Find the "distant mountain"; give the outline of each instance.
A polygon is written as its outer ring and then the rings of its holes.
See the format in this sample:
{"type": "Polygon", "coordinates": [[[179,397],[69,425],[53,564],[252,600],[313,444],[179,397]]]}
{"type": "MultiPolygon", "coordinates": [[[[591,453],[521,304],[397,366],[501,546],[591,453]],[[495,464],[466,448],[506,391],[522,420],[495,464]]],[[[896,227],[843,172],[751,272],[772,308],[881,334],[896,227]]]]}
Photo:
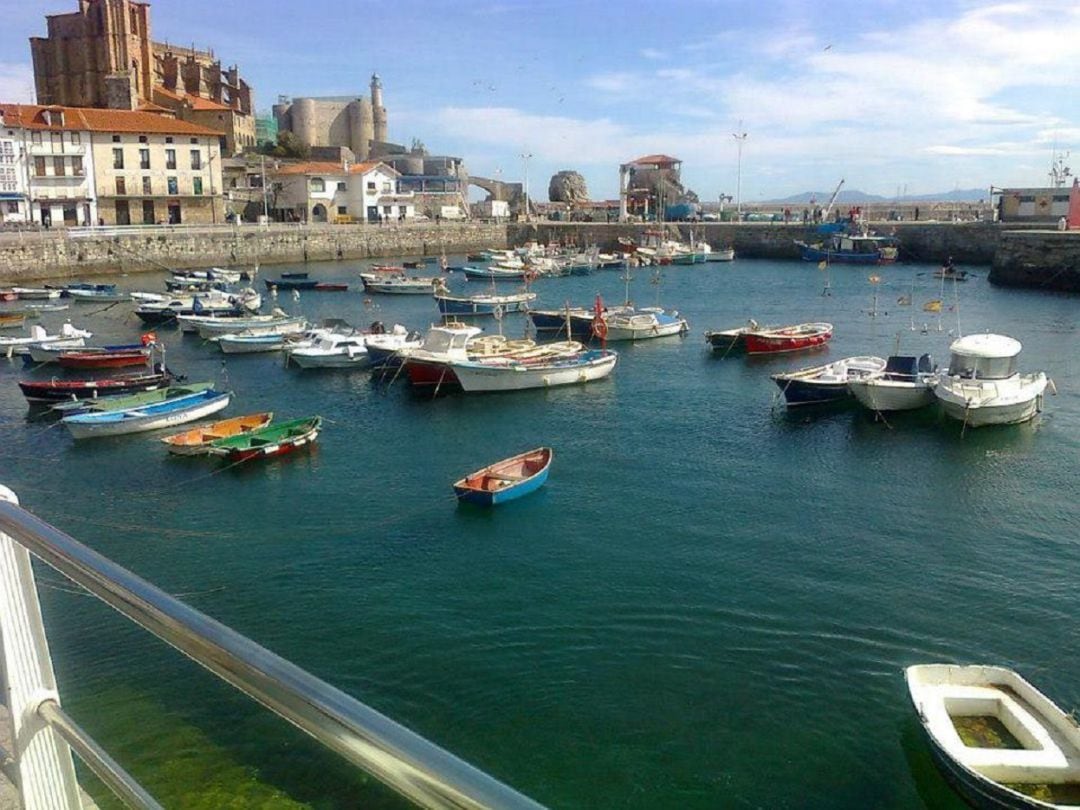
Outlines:
{"type": "MultiPolygon", "coordinates": [[[[987,199],[987,189],[959,189],[947,192],[896,197],[888,197],[870,194],[857,190],[842,190],[837,197],[837,204],[859,205],[871,203],[908,202],[973,202],[987,199]]],[[[807,205],[813,200],[820,205],[827,204],[832,192],[805,192],[800,194],[764,201],[769,204],[798,205],[807,205]]]]}

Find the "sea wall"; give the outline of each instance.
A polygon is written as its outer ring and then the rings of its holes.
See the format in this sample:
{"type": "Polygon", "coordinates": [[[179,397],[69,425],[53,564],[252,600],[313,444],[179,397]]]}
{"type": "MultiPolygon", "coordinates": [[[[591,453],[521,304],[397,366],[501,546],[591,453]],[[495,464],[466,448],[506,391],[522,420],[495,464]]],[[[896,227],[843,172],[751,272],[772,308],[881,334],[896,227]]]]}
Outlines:
{"type": "Polygon", "coordinates": [[[1025,231],[1010,231],[1002,232],[999,248],[992,263],[989,279],[992,283],[1004,286],[1031,287],[1067,292],[1080,292],[1080,231],[1033,230],[1025,231]]]}
{"type": "Polygon", "coordinates": [[[62,230],[0,234],[0,285],[45,278],[69,278],[83,275],[189,267],[233,266],[380,257],[461,253],[487,247],[506,247],[507,226],[479,222],[445,223],[435,224],[351,225],[190,228],[149,228],[136,230],[67,232],[62,230]]]}

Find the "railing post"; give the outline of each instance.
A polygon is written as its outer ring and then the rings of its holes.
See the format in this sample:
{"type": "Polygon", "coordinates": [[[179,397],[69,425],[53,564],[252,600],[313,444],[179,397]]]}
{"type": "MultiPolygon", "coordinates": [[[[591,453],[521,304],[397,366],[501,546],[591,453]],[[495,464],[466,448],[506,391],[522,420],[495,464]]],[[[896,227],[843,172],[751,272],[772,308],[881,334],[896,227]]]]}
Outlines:
{"type": "MultiPolygon", "coordinates": [[[[79,810],[82,806],[70,749],[38,714],[38,706],[45,700],[59,701],[29,553],[4,533],[0,531],[0,649],[5,700],[11,713],[14,744],[12,753],[18,773],[23,810],[79,810]]],[[[18,499],[10,489],[0,486],[0,499],[18,505],[18,499]]]]}

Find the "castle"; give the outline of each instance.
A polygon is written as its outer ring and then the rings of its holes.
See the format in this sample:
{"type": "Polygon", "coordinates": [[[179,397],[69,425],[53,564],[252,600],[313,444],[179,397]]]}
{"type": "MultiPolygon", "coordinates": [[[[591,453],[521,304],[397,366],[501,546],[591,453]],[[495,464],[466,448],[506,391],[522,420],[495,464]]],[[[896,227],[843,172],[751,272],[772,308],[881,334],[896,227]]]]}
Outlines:
{"type": "Polygon", "coordinates": [[[367,160],[387,151],[388,137],[387,112],[382,100],[382,86],[378,74],[373,74],[370,85],[370,98],[298,98],[290,100],[283,97],[273,107],[273,115],[281,132],[292,132],[305,147],[344,147],[349,149],[358,160],[367,160]]]}
{"type": "Polygon", "coordinates": [[[225,69],[212,52],[151,41],[150,4],[136,0],[79,0],[76,12],[47,16],[47,37],[30,37],[38,104],[159,112],[221,132],[224,151],[230,155],[256,143],[252,92],[235,65],[225,69]]]}

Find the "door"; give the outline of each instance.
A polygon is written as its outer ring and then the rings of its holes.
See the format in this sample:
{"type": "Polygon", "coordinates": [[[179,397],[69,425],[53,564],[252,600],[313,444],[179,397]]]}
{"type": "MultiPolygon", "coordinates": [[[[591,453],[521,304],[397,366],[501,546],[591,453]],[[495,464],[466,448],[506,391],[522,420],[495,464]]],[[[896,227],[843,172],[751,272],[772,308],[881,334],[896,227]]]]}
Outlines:
{"type": "Polygon", "coordinates": [[[155,205],[153,200],[143,200],[142,205],[143,223],[150,225],[155,224],[156,220],[155,209],[155,205]]]}
{"type": "Polygon", "coordinates": [[[65,226],[70,227],[77,225],[77,206],[74,204],[65,204],[63,208],[63,220],[65,226]]]}
{"type": "Polygon", "coordinates": [[[172,225],[178,225],[182,223],[181,212],[181,206],[179,202],[170,202],[168,205],[168,222],[172,225]]]}
{"type": "Polygon", "coordinates": [[[129,200],[117,200],[115,203],[115,217],[117,225],[130,225],[131,223],[129,205],[129,200]]]}
{"type": "Polygon", "coordinates": [[[367,218],[369,222],[374,222],[378,221],[379,217],[377,206],[367,206],[367,218]]]}

